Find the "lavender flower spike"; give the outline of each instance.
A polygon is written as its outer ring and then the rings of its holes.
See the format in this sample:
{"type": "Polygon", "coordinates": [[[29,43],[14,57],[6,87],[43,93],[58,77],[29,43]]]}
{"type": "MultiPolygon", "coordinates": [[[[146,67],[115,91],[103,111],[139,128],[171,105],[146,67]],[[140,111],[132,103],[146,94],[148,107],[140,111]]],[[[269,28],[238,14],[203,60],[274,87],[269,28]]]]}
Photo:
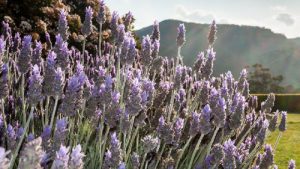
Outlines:
{"type": "Polygon", "coordinates": [[[2,65],[2,68],[0,64],[0,100],[3,99],[4,99],[9,95],[8,80],[8,66],[9,65],[6,64],[2,65]]]}
{"type": "Polygon", "coordinates": [[[279,131],[284,132],[286,129],[286,124],[287,116],[287,112],[283,111],[281,114],[281,121],[279,127],[279,131]]]}
{"type": "Polygon", "coordinates": [[[153,29],[151,37],[151,38],[153,44],[156,40],[159,41],[160,40],[160,36],[159,23],[158,21],[155,21],[153,25],[153,29]]]}
{"type": "Polygon", "coordinates": [[[211,109],[209,105],[207,104],[203,109],[201,113],[200,120],[200,130],[201,134],[205,134],[204,135],[208,134],[211,130],[210,117],[211,119],[211,109]]]}
{"type": "Polygon", "coordinates": [[[33,69],[32,74],[29,79],[28,94],[28,103],[32,105],[36,105],[43,99],[42,90],[42,83],[43,79],[40,73],[40,68],[36,65],[34,65],[33,69]]]}
{"type": "Polygon", "coordinates": [[[290,160],[289,163],[288,169],[296,169],[296,165],[295,160],[290,160]]]}
{"type": "Polygon", "coordinates": [[[69,29],[68,25],[67,16],[68,15],[66,11],[63,8],[60,12],[58,24],[58,33],[61,34],[62,38],[65,40],[67,40],[69,35],[68,29],[69,29]]]}
{"type": "Polygon", "coordinates": [[[96,20],[98,23],[99,24],[103,24],[106,20],[106,10],[104,0],[99,0],[99,10],[96,20]]]}
{"type": "Polygon", "coordinates": [[[215,20],[214,19],[210,26],[210,31],[208,35],[208,39],[209,45],[211,45],[212,46],[217,38],[217,36],[216,38],[217,28],[215,20]]]}
{"type": "Polygon", "coordinates": [[[266,145],[265,147],[265,151],[263,155],[262,159],[259,166],[261,167],[259,168],[269,168],[273,163],[274,159],[273,150],[272,152],[272,147],[270,145],[266,145]]]}
{"type": "Polygon", "coordinates": [[[225,155],[223,160],[222,165],[224,169],[232,169],[236,168],[236,162],[235,158],[236,152],[236,148],[233,141],[229,140],[227,140],[226,142],[225,140],[224,146],[223,144],[224,150],[225,155]]]}
{"type": "Polygon", "coordinates": [[[38,137],[38,138],[26,144],[24,148],[21,153],[19,161],[19,167],[22,168],[26,169],[27,168],[33,168],[40,169],[42,168],[40,164],[41,160],[42,162],[42,157],[44,156],[44,152],[41,145],[42,144],[42,140],[41,137],[38,137]]]}
{"type": "Polygon", "coordinates": [[[110,25],[113,37],[114,38],[116,38],[116,36],[118,33],[118,26],[119,16],[117,12],[115,10],[112,14],[112,16],[110,25]]]}
{"type": "Polygon", "coordinates": [[[3,36],[1,36],[0,39],[0,64],[2,61],[2,57],[4,54],[6,46],[6,41],[5,41],[3,36]]]}
{"type": "Polygon", "coordinates": [[[69,162],[69,165],[70,169],[82,169],[83,167],[83,162],[82,158],[86,155],[83,154],[81,149],[81,145],[77,145],[73,150],[72,148],[71,158],[69,162]]]}
{"type": "Polygon", "coordinates": [[[92,32],[92,25],[93,11],[91,7],[90,6],[86,8],[85,15],[85,19],[81,30],[82,34],[86,37],[90,35],[92,32]]]}
{"type": "Polygon", "coordinates": [[[66,146],[61,145],[60,150],[56,152],[56,156],[52,166],[52,169],[63,169],[68,168],[69,164],[68,166],[69,160],[69,148],[65,147],[66,146]]]}
{"type": "Polygon", "coordinates": [[[22,46],[19,57],[17,62],[18,70],[23,74],[27,73],[30,68],[31,64],[32,47],[32,41],[31,43],[32,37],[29,35],[23,38],[22,46]]]}
{"type": "Polygon", "coordinates": [[[9,165],[10,162],[8,158],[5,157],[10,153],[8,151],[7,153],[3,147],[0,147],[0,164],[1,168],[6,169],[8,169],[9,165]]]}
{"type": "Polygon", "coordinates": [[[185,42],[186,42],[186,38],[185,36],[186,30],[184,24],[180,24],[177,30],[178,30],[177,39],[177,45],[178,47],[182,47],[185,42]]]}

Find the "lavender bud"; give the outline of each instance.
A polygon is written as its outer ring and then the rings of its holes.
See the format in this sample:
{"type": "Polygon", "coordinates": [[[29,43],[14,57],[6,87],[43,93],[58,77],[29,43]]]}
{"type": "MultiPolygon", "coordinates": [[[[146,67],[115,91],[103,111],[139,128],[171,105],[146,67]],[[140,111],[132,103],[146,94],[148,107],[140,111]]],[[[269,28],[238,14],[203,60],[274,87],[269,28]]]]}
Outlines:
{"type": "Polygon", "coordinates": [[[257,134],[257,141],[261,143],[264,143],[266,136],[267,130],[269,126],[269,124],[268,120],[264,120],[260,129],[258,133],[257,134]]]}
{"type": "Polygon", "coordinates": [[[3,33],[5,38],[9,37],[11,34],[11,29],[9,25],[9,23],[7,23],[4,21],[2,21],[2,25],[3,33]]]}
{"type": "Polygon", "coordinates": [[[30,142],[34,140],[35,138],[33,134],[31,133],[29,133],[27,137],[27,142],[30,142]]]}
{"type": "Polygon", "coordinates": [[[64,168],[62,169],[68,168],[69,164],[68,166],[69,160],[69,148],[65,147],[66,146],[61,145],[59,151],[56,152],[56,156],[53,163],[52,168],[55,169],[60,169],[64,168]]]}
{"type": "Polygon", "coordinates": [[[17,32],[14,37],[12,47],[13,52],[17,52],[19,49],[20,44],[21,46],[21,38],[19,33],[17,32]]]}
{"type": "Polygon", "coordinates": [[[224,127],[226,118],[226,102],[224,98],[219,98],[216,107],[215,111],[213,111],[214,119],[214,124],[219,127],[224,127]]]}
{"type": "Polygon", "coordinates": [[[4,169],[8,169],[9,168],[10,160],[7,158],[6,157],[9,153],[8,151],[7,153],[3,147],[0,147],[0,166],[4,169]]]}
{"type": "Polygon", "coordinates": [[[197,56],[197,59],[195,63],[193,68],[196,73],[199,73],[197,72],[201,71],[202,67],[205,65],[205,61],[204,52],[200,52],[197,56]]]}
{"type": "Polygon", "coordinates": [[[42,45],[40,41],[35,41],[35,44],[36,46],[33,51],[32,56],[32,61],[31,59],[32,65],[36,65],[35,64],[39,66],[43,66],[41,64],[43,60],[42,59],[41,57],[42,53],[42,49],[43,49],[42,45]]]}
{"type": "Polygon", "coordinates": [[[125,37],[126,33],[125,32],[125,26],[123,24],[119,24],[121,25],[118,25],[117,32],[118,32],[117,37],[117,41],[116,42],[118,46],[121,46],[123,44],[125,37]]]}
{"type": "Polygon", "coordinates": [[[155,40],[152,44],[152,58],[154,59],[158,57],[159,52],[160,44],[158,40],[155,40]]]}
{"type": "Polygon", "coordinates": [[[225,155],[223,148],[223,146],[219,144],[215,144],[212,148],[210,153],[211,159],[211,164],[214,165],[219,166],[219,165],[223,159],[225,155]]]}
{"type": "Polygon", "coordinates": [[[192,115],[192,119],[190,124],[189,135],[192,137],[198,134],[200,129],[199,128],[200,118],[200,114],[199,114],[195,112],[193,112],[192,115]]]}
{"type": "Polygon", "coordinates": [[[145,136],[142,140],[142,141],[144,153],[148,153],[155,149],[157,146],[159,142],[159,140],[156,136],[156,138],[152,137],[154,136],[149,135],[145,136]]]}
{"type": "Polygon", "coordinates": [[[90,6],[86,8],[85,15],[85,19],[83,25],[81,29],[82,34],[86,37],[90,35],[92,32],[92,25],[93,11],[91,7],[90,6]]]}
{"type": "Polygon", "coordinates": [[[174,140],[178,142],[179,141],[182,134],[182,131],[184,127],[184,119],[180,118],[177,118],[174,124],[174,129],[175,135],[174,140]]]}
{"type": "MultiPolygon", "coordinates": [[[[106,20],[106,10],[104,0],[99,0],[99,10],[96,20],[99,24],[103,24],[106,20]]],[[[98,30],[101,31],[103,30],[98,30]]]]}
{"type": "Polygon", "coordinates": [[[209,99],[210,90],[211,86],[210,88],[210,82],[208,81],[204,81],[203,86],[202,84],[202,88],[200,92],[200,100],[202,104],[203,105],[207,104],[209,99]]]}
{"type": "Polygon", "coordinates": [[[0,39],[0,62],[2,62],[2,55],[3,57],[6,50],[6,41],[5,41],[3,36],[1,36],[0,39]]]}
{"type": "Polygon", "coordinates": [[[270,123],[268,129],[272,132],[274,132],[276,130],[277,126],[278,117],[279,113],[277,110],[274,114],[274,115],[270,121],[270,123]]]}
{"type": "Polygon", "coordinates": [[[45,34],[46,44],[47,42],[47,48],[50,49],[52,48],[52,44],[50,35],[47,31],[45,34]]]}
{"type": "Polygon", "coordinates": [[[134,61],[137,56],[136,44],[134,39],[132,38],[130,38],[129,47],[127,56],[126,63],[128,65],[132,65],[134,61]]]}
{"type": "Polygon", "coordinates": [[[211,76],[213,72],[213,64],[215,60],[216,54],[213,50],[213,48],[211,48],[207,50],[207,60],[205,64],[202,68],[201,70],[202,74],[202,77],[208,80],[211,76]]]}
{"type": "Polygon", "coordinates": [[[289,163],[288,169],[296,169],[296,165],[295,160],[290,160],[289,163]]]}
{"type": "Polygon", "coordinates": [[[69,168],[72,169],[82,169],[84,164],[83,165],[83,161],[82,159],[85,155],[83,153],[81,149],[81,145],[80,144],[78,145],[74,148],[72,149],[71,158],[69,162],[69,168]]]}
{"type": "Polygon", "coordinates": [[[56,121],[56,126],[54,134],[54,146],[55,150],[58,150],[61,145],[65,143],[66,136],[67,132],[67,121],[64,119],[60,119],[56,121]]]}
{"type": "Polygon", "coordinates": [[[200,124],[199,122],[200,128],[200,130],[201,134],[207,135],[205,134],[207,134],[211,131],[211,127],[212,127],[210,123],[211,115],[211,109],[209,105],[205,105],[205,106],[202,111],[201,113],[200,120],[200,124]]]}
{"type": "Polygon", "coordinates": [[[9,65],[5,64],[3,65],[2,65],[0,73],[0,100],[5,99],[7,96],[8,98],[9,93],[8,82],[8,66],[9,65]]]}
{"type": "Polygon", "coordinates": [[[115,10],[112,14],[112,16],[110,26],[112,33],[113,38],[118,38],[116,37],[118,33],[118,32],[117,28],[118,29],[119,14],[118,16],[118,14],[115,10]]]}
{"type": "Polygon", "coordinates": [[[129,11],[130,12],[126,13],[124,23],[126,31],[129,31],[130,30],[130,26],[133,21],[133,16],[131,12],[129,11]]]}
{"type": "Polygon", "coordinates": [[[159,22],[155,21],[153,25],[153,29],[151,37],[152,43],[155,43],[155,41],[159,42],[160,38],[160,37],[159,22]]]}
{"type": "Polygon", "coordinates": [[[217,28],[215,20],[214,19],[210,26],[210,31],[208,35],[208,42],[210,46],[212,46],[217,38],[216,36],[217,30],[217,28]]]}
{"type": "Polygon", "coordinates": [[[58,25],[58,32],[62,37],[65,40],[67,40],[69,35],[68,29],[69,29],[67,18],[67,14],[68,15],[66,11],[63,9],[60,10],[58,25]]]}
{"type": "Polygon", "coordinates": [[[266,145],[265,148],[263,156],[259,166],[261,167],[259,168],[269,168],[273,163],[274,159],[273,150],[272,152],[272,147],[270,145],[266,145]]]}
{"type": "Polygon", "coordinates": [[[32,43],[31,42],[32,38],[29,34],[27,37],[26,35],[23,39],[21,51],[17,62],[18,70],[23,74],[27,73],[30,68],[31,64],[32,47],[31,46],[32,43]]]}
{"type": "Polygon", "coordinates": [[[142,65],[145,65],[146,67],[150,65],[152,61],[152,55],[151,57],[152,51],[151,44],[151,40],[149,36],[149,35],[145,36],[143,38],[142,44],[141,57],[141,61],[142,65]]]}
{"type": "Polygon", "coordinates": [[[261,111],[267,113],[271,113],[272,109],[274,106],[275,99],[275,95],[272,93],[270,93],[265,101],[261,103],[261,111]]]}
{"type": "Polygon", "coordinates": [[[112,157],[111,159],[112,165],[111,167],[113,168],[117,168],[121,163],[123,158],[122,155],[123,157],[121,146],[121,144],[117,137],[116,133],[114,132],[111,136],[111,147],[110,149],[112,157]]]}
{"type": "Polygon", "coordinates": [[[55,65],[56,61],[55,63],[56,56],[57,56],[55,52],[51,51],[50,51],[48,55],[47,60],[45,66],[44,78],[43,87],[43,91],[46,96],[54,96],[53,86],[55,83],[54,84],[55,65]]]}
{"type": "Polygon", "coordinates": [[[133,168],[134,169],[138,169],[140,166],[140,156],[135,152],[133,153],[132,153],[131,157],[131,161],[133,168]]]}
{"type": "Polygon", "coordinates": [[[283,111],[281,114],[281,121],[279,125],[279,131],[283,132],[286,131],[287,127],[286,126],[287,116],[287,112],[283,111]]]}
{"type": "Polygon", "coordinates": [[[225,142],[223,146],[224,146],[224,151],[225,155],[223,161],[222,160],[222,165],[224,169],[232,169],[236,168],[236,162],[235,158],[236,152],[236,148],[233,141],[229,140],[225,141],[225,142]]]}
{"type": "Polygon", "coordinates": [[[32,73],[29,79],[28,93],[28,103],[34,106],[38,104],[43,98],[42,91],[42,84],[43,78],[40,74],[40,68],[36,65],[34,65],[32,72],[32,73]]]}
{"type": "Polygon", "coordinates": [[[32,141],[27,143],[22,151],[20,155],[19,164],[19,168],[22,169],[33,168],[40,169],[42,168],[40,164],[41,160],[42,162],[42,157],[44,156],[44,152],[41,145],[42,141],[41,137],[38,137],[38,138],[32,141]]]}
{"type": "Polygon", "coordinates": [[[183,45],[186,41],[185,33],[186,33],[185,27],[184,24],[180,24],[178,28],[176,29],[178,30],[177,37],[177,45],[178,47],[182,47],[183,45]]]}

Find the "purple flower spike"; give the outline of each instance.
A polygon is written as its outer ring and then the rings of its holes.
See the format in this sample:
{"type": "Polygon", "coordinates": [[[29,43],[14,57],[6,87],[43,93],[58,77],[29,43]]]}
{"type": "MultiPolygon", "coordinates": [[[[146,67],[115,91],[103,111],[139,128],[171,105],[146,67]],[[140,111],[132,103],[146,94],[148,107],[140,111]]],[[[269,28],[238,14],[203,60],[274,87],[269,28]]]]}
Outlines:
{"type": "Polygon", "coordinates": [[[130,12],[126,13],[124,23],[126,31],[129,31],[130,30],[130,26],[133,20],[133,14],[129,11],[130,12]]]}
{"type": "Polygon", "coordinates": [[[261,167],[259,168],[268,168],[272,165],[274,161],[274,157],[272,147],[270,145],[266,145],[265,148],[264,153],[259,166],[261,167]]]}
{"type": "Polygon", "coordinates": [[[68,166],[69,160],[69,148],[65,147],[66,146],[61,145],[59,151],[56,152],[56,156],[52,166],[53,166],[54,169],[67,168],[68,168],[69,164],[68,166]]]}
{"type": "Polygon", "coordinates": [[[224,169],[231,169],[236,168],[236,162],[235,158],[236,152],[236,148],[233,141],[229,140],[227,140],[226,142],[225,140],[224,146],[223,144],[224,150],[225,155],[223,160],[222,165],[224,169]]]}
{"type": "Polygon", "coordinates": [[[71,168],[82,169],[84,164],[83,161],[83,157],[85,156],[82,152],[82,150],[81,145],[77,145],[76,147],[72,149],[71,158],[69,162],[69,167],[71,168]]]}
{"type": "Polygon", "coordinates": [[[180,24],[178,28],[177,27],[178,32],[177,37],[177,45],[178,47],[182,47],[185,42],[186,42],[186,38],[185,36],[186,30],[184,24],[180,24]]]}
{"type": "Polygon", "coordinates": [[[0,59],[2,63],[2,56],[3,56],[6,49],[6,41],[5,41],[3,36],[1,37],[0,38],[0,59]]]}
{"type": "Polygon", "coordinates": [[[290,160],[289,163],[288,169],[296,169],[296,164],[295,160],[290,160]]]}
{"type": "Polygon", "coordinates": [[[7,98],[9,94],[8,79],[8,66],[7,64],[1,65],[1,60],[0,63],[0,69],[1,67],[0,72],[0,99],[2,99],[7,98]]]}
{"type": "Polygon", "coordinates": [[[66,11],[63,8],[60,12],[59,16],[58,27],[58,33],[61,34],[62,38],[65,40],[67,40],[69,35],[68,28],[69,30],[67,19],[67,15],[68,15],[66,11]]]}
{"type": "Polygon", "coordinates": [[[111,22],[110,25],[113,37],[116,38],[117,38],[116,35],[117,37],[118,32],[117,28],[118,29],[119,14],[118,14],[115,10],[112,14],[111,22]]]}
{"type": "Polygon", "coordinates": [[[99,10],[98,15],[96,19],[96,20],[99,24],[103,24],[106,20],[106,10],[104,0],[99,0],[99,10]]]}
{"type": "Polygon", "coordinates": [[[160,37],[159,22],[157,21],[155,21],[153,25],[153,29],[151,37],[152,43],[155,43],[153,42],[158,41],[159,43],[160,37]]]}
{"type": "Polygon", "coordinates": [[[27,92],[28,98],[28,103],[32,105],[36,105],[43,99],[42,90],[42,84],[43,78],[40,73],[40,67],[39,69],[38,65],[34,65],[33,68],[32,73],[29,79],[28,94],[27,92]]]}
{"type": "Polygon", "coordinates": [[[287,127],[286,126],[287,116],[287,112],[283,111],[281,114],[281,121],[279,127],[279,131],[283,132],[286,131],[287,127]]]}
{"type": "Polygon", "coordinates": [[[85,15],[85,19],[83,25],[81,29],[82,34],[86,37],[89,36],[92,32],[92,22],[93,14],[93,10],[90,6],[86,8],[85,15]]]}
{"type": "Polygon", "coordinates": [[[27,73],[31,66],[31,61],[32,49],[31,44],[32,46],[32,41],[31,43],[32,37],[29,35],[23,38],[22,46],[19,57],[17,62],[18,70],[23,74],[27,73]]]}
{"type": "Polygon", "coordinates": [[[217,38],[217,36],[216,38],[217,28],[215,20],[214,19],[210,26],[210,31],[208,35],[208,39],[209,45],[211,45],[212,46],[217,38]]]}
{"type": "Polygon", "coordinates": [[[210,107],[209,105],[205,105],[205,106],[202,111],[201,113],[200,120],[200,130],[201,134],[205,134],[204,135],[208,134],[211,130],[211,126],[210,122],[211,116],[211,112],[212,112],[210,107]]]}

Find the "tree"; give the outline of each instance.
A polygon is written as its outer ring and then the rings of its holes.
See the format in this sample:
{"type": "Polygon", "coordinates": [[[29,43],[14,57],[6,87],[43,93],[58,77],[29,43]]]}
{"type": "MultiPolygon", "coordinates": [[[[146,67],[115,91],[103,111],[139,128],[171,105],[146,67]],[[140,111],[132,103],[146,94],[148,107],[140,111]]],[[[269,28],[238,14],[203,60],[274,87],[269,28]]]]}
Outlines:
{"type": "Polygon", "coordinates": [[[260,64],[254,64],[250,69],[249,73],[249,77],[250,91],[253,93],[270,93],[268,92],[280,93],[285,92],[285,86],[284,88],[281,84],[283,80],[283,76],[282,75],[274,76],[271,73],[269,68],[262,67],[264,66],[260,64]]]}

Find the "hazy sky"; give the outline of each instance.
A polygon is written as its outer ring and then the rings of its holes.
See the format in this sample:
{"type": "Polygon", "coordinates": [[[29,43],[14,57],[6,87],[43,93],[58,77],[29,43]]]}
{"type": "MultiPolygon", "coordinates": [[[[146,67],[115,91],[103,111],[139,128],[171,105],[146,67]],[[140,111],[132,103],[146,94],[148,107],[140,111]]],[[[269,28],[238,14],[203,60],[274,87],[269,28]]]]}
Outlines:
{"type": "Polygon", "coordinates": [[[150,25],[155,20],[161,21],[167,19],[177,19],[201,23],[210,23],[214,18],[217,23],[223,23],[243,25],[251,25],[269,28],[278,33],[283,33],[289,38],[300,37],[300,0],[106,0],[105,3],[109,6],[112,11],[117,10],[121,15],[130,11],[134,14],[136,21],[135,25],[137,29],[150,25]]]}

